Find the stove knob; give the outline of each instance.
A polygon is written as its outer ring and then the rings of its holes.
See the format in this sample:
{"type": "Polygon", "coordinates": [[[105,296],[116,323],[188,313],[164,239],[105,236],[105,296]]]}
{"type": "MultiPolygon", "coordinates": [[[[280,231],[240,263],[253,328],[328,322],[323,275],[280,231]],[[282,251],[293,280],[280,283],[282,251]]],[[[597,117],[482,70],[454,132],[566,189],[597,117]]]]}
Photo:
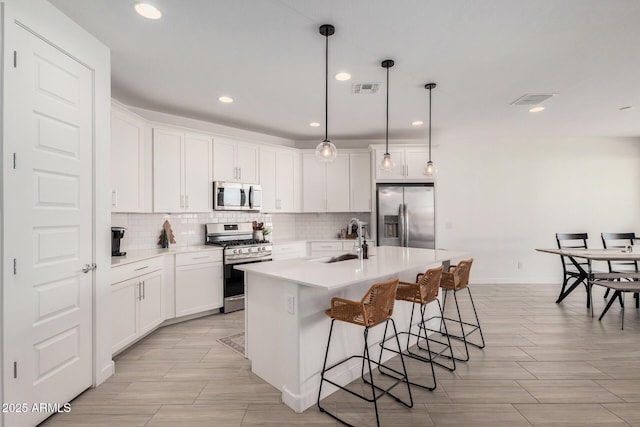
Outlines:
{"type": "Polygon", "coordinates": [[[239,253],[238,249],[234,249],[233,252],[234,254],[238,254],[239,253]]]}
{"type": "Polygon", "coordinates": [[[261,249],[262,251],[266,251],[267,249],[267,248],[263,246],[261,249]]]}

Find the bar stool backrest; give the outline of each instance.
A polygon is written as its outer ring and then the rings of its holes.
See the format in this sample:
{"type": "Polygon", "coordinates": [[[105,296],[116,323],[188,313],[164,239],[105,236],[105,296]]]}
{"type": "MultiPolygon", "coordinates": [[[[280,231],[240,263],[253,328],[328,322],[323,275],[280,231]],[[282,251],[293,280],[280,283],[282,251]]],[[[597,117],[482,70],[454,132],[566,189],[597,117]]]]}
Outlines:
{"type": "Polygon", "coordinates": [[[443,267],[439,265],[439,267],[428,269],[425,273],[418,276],[418,283],[420,290],[420,299],[423,304],[430,302],[436,299],[438,294],[442,273],[443,267]]]}
{"type": "Polygon", "coordinates": [[[364,306],[364,322],[365,326],[370,326],[386,320],[393,315],[394,304],[399,278],[389,280],[372,285],[361,301],[364,306]]]}
{"type": "Polygon", "coordinates": [[[473,257],[467,260],[463,260],[459,261],[457,265],[450,267],[450,272],[452,273],[454,282],[454,289],[459,289],[463,288],[467,286],[469,282],[470,271],[473,261],[473,257]]]}

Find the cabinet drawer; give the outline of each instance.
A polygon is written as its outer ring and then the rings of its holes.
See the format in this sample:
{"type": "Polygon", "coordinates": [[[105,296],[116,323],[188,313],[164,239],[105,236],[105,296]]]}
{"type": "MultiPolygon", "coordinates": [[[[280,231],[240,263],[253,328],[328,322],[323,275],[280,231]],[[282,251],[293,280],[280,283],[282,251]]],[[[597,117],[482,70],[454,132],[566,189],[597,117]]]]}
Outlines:
{"type": "Polygon", "coordinates": [[[163,256],[156,256],[156,257],[119,266],[111,267],[111,284],[119,283],[125,280],[163,269],[164,261],[163,256]]]}
{"type": "Polygon", "coordinates": [[[180,266],[197,264],[213,262],[222,262],[222,250],[209,250],[207,251],[194,252],[188,253],[184,253],[176,254],[176,266],[180,266]]]}
{"type": "Polygon", "coordinates": [[[334,242],[328,241],[318,241],[310,243],[310,248],[311,252],[324,251],[342,251],[342,242],[338,241],[334,242]]]}

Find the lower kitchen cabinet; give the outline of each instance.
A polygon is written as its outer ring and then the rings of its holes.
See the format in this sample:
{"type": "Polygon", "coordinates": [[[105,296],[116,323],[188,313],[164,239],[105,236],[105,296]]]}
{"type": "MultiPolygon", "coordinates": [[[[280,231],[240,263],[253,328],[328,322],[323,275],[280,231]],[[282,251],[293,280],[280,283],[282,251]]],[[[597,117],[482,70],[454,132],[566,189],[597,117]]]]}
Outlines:
{"type": "MultiPolygon", "coordinates": [[[[151,272],[133,277],[111,285],[112,329],[112,354],[117,352],[155,328],[164,321],[162,285],[163,281],[163,271],[159,269],[151,272]]],[[[113,268],[112,270],[128,268],[134,271],[140,267],[142,272],[154,268],[157,264],[154,259],[148,263],[142,262],[134,263],[133,268],[126,266],[113,268]]]]}
{"type": "Polygon", "coordinates": [[[278,243],[274,243],[273,246],[272,258],[274,261],[292,259],[298,258],[305,257],[307,253],[307,245],[305,241],[296,241],[298,242],[278,243]]]}
{"type": "Polygon", "coordinates": [[[176,317],[178,317],[218,308],[223,307],[223,274],[222,251],[204,251],[176,255],[175,282],[175,293],[176,317]]]}

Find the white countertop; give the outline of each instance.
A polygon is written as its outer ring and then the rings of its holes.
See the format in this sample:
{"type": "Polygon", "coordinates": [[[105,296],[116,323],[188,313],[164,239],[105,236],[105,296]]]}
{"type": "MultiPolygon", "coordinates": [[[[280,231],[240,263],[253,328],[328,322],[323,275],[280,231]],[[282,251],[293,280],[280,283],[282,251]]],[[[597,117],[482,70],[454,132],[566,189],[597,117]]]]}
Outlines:
{"type": "Polygon", "coordinates": [[[209,245],[194,245],[192,246],[171,246],[168,248],[159,248],[140,250],[127,251],[126,256],[113,256],[111,259],[111,267],[122,265],[147,259],[168,254],[186,253],[210,250],[222,251],[221,247],[209,245]]]}
{"type": "Polygon", "coordinates": [[[449,260],[455,261],[471,256],[465,252],[382,246],[375,249],[368,259],[360,261],[356,259],[328,264],[318,261],[313,261],[319,257],[295,259],[242,265],[233,267],[239,270],[263,275],[297,283],[303,285],[330,289],[334,289],[369,280],[375,280],[412,269],[426,269],[430,266],[449,260]]]}

